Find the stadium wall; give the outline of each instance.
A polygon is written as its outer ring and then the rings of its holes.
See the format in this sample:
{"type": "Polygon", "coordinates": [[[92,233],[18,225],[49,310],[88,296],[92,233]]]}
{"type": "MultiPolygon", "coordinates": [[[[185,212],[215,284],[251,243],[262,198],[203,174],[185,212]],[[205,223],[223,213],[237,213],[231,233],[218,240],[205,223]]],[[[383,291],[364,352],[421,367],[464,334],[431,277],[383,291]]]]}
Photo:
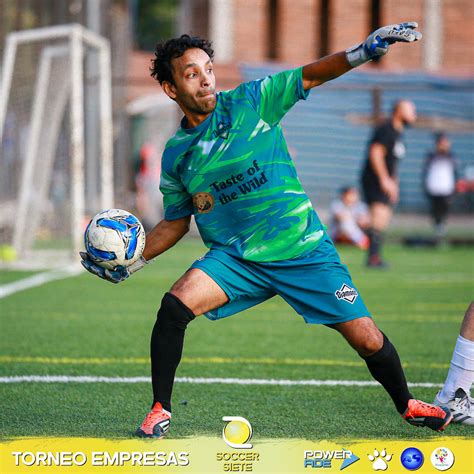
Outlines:
{"type": "MultiPolygon", "coordinates": [[[[323,13],[323,0],[233,0],[233,26],[235,47],[233,61],[264,61],[273,60],[300,64],[320,57],[321,49],[322,29],[326,28],[328,32],[328,44],[327,53],[336,52],[364,39],[374,26],[405,21],[417,21],[422,31],[428,29],[428,16],[437,15],[436,23],[440,27],[430,30],[430,42],[434,43],[433,35],[439,35],[435,43],[440,45],[433,53],[439,56],[439,63],[435,70],[445,73],[472,74],[474,65],[474,55],[467,53],[474,50],[474,3],[470,0],[382,0],[376,3],[369,0],[326,0],[326,17],[323,13]],[[377,16],[373,6],[378,3],[381,10],[377,16]],[[436,9],[432,8],[434,2],[441,8],[436,9]]],[[[418,70],[427,68],[425,48],[429,45],[422,42],[407,49],[400,48],[378,62],[363,66],[367,70],[375,69],[388,70],[418,70]]],[[[200,29],[196,25],[203,22],[195,18],[196,26],[189,25],[191,31],[200,29]]],[[[216,42],[220,39],[211,38],[216,42]]]]}

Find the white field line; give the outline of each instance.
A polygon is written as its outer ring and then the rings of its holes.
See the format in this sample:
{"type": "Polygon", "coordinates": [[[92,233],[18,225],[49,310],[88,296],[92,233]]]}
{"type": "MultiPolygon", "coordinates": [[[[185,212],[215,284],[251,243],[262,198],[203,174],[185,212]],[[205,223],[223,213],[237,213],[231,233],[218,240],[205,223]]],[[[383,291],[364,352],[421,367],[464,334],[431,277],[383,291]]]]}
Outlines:
{"type": "Polygon", "coordinates": [[[0,299],[4,298],[17,292],[42,285],[49,282],[75,276],[79,274],[83,268],[77,265],[73,265],[62,269],[45,272],[28,277],[8,284],[0,285],[0,299]]]}
{"type": "MultiPolygon", "coordinates": [[[[296,380],[274,379],[251,379],[229,378],[207,378],[177,377],[174,381],[178,383],[201,384],[217,384],[240,385],[267,385],[290,386],[350,386],[367,387],[378,386],[379,382],[373,381],[341,380],[296,380]]],[[[4,384],[11,383],[22,383],[26,382],[43,383],[148,383],[151,381],[150,377],[114,377],[92,376],[46,376],[28,375],[26,376],[14,376],[0,377],[0,383],[4,384]]],[[[432,388],[441,387],[443,383],[409,383],[409,387],[419,387],[432,388]]]]}

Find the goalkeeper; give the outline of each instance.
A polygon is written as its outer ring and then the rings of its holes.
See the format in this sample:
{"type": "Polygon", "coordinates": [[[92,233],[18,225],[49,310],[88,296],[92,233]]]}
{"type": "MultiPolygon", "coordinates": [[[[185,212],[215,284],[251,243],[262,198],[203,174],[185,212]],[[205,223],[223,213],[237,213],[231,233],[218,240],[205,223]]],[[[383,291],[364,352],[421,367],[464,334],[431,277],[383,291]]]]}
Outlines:
{"type": "Polygon", "coordinates": [[[165,218],[149,232],[142,259],[131,267],[106,270],[94,264],[86,254],[81,254],[85,268],[103,278],[118,283],[178,242],[188,231],[192,213],[209,252],[194,263],[163,297],[151,338],[151,355],[153,398],[152,408],[137,431],[138,436],[161,437],[169,430],[171,415],[171,396],[176,370],[181,358],[186,327],[197,315],[204,314],[211,320],[224,318],[279,295],[308,323],[326,325],[338,331],[365,361],[371,374],[387,391],[401,416],[412,424],[442,431],[452,419],[449,409],[432,405],[416,400],[409,391],[397,352],[387,337],[375,325],[347,269],[342,263],[299,181],[282,133],[280,122],[287,111],[300,99],[306,99],[311,90],[388,51],[390,45],[396,42],[412,42],[422,39],[415,22],[387,26],[376,31],[360,44],[302,67],[243,84],[231,91],[216,93],[211,44],[205,40],[185,35],[157,45],[150,73],[160,84],[165,93],[178,104],[184,114],[180,128],[168,142],[163,155],[160,188],[164,197],[165,218]]]}

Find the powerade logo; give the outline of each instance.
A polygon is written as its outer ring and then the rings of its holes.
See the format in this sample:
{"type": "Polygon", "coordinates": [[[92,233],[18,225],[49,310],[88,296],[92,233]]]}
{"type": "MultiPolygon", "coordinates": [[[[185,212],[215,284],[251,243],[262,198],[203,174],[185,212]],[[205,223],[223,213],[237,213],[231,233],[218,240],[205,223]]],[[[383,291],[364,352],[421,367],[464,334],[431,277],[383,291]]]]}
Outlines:
{"type": "Polygon", "coordinates": [[[401,457],[401,462],[404,467],[408,470],[414,471],[418,469],[422,466],[424,461],[424,457],[421,451],[415,447],[409,447],[402,452],[401,457]]]}
{"type": "Polygon", "coordinates": [[[304,468],[317,468],[328,469],[332,468],[332,460],[343,460],[339,470],[343,470],[360,459],[349,450],[343,449],[339,450],[304,450],[304,468]]]}

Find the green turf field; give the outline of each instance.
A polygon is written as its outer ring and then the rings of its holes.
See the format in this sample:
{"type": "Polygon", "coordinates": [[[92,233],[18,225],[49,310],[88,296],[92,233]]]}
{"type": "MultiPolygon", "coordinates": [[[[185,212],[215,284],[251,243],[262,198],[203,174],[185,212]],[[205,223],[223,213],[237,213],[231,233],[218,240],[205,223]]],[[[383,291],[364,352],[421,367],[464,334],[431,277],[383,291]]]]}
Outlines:
{"type": "MultiPolygon", "coordinates": [[[[0,376],[29,375],[99,375],[109,377],[146,377],[149,373],[148,355],[150,334],[161,297],[171,284],[204,249],[198,240],[187,239],[129,280],[116,286],[85,274],[17,293],[0,300],[0,376]]],[[[434,436],[434,432],[415,428],[400,420],[382,387],[260,386],[176,383],[174,393],[174,413],[171,437],[205,434],[219,436],[222,429],[222,416],[243,416],[250,420],[256,437],[294,437],[312,439],[416,439],[434,436]]],[[[362,266],[363,255],[355,249],[341,249],[341,253],[377,323],[389,336],[399,351],[409,382],[443,383],[464,312],[474,293],[473,251],[468,249],[413,250],[392,246],[385,253],[392,265],[389,271],[368,271],[362,266]]],[[[302,380],[371,380],[365,365],[338,334],[324,327],[306,325],[282,300],[275,298],[258,307],[219,322],[199,318],[189,326],[178,376],[302,380]]],[[[151,384],[59,383],[0,383],[0,433],[3,437],[52,436],[76,436],[129,438],[150,406],[151,384]]],[[[437,388],[417,388],[412,390],[416,397],[432,401],[437,388]]],[[[470,436],[473,429],[455,425],[447,431],[446,436],[470,436]]],[[[1,284],[23,276],[20,272],[2,277],[1,284]]]]}

